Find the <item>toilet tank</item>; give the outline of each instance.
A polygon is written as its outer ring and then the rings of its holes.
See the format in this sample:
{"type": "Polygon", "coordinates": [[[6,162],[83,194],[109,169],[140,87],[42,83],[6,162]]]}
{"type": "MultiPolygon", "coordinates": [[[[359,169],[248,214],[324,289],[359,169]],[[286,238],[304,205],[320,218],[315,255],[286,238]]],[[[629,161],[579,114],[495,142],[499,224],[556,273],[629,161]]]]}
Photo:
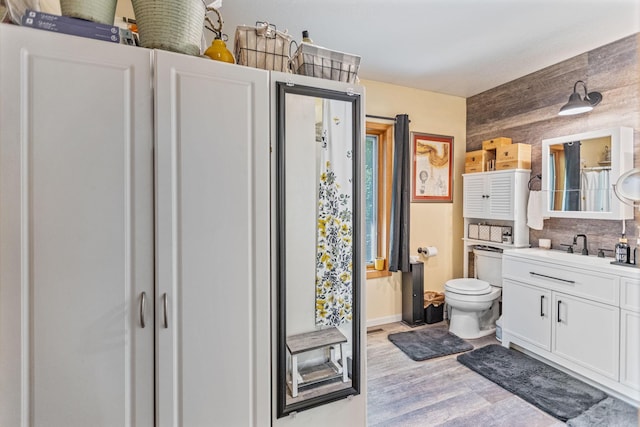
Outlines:
{"type": "Polygon", "coordinates": [[[473,250],[475,258],[474,266],[476,274],[476,278],[487,282],[496,287],[502,287],[502,253],[496,251],[480,249],[476,249],[473,250]]]}

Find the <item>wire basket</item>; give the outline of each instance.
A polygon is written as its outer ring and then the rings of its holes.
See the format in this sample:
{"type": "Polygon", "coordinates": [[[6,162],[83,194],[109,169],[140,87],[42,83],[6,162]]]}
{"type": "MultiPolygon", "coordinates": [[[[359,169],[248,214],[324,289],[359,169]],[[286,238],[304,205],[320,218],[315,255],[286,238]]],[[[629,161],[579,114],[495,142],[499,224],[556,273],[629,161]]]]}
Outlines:
{"type": "Polygon", "coordinates": [[[294,73],[309,76],[350,83],[355,83],[361,58],[358,56],[332,50],[306,43],[301,43],[295,53],[292,59],[292,66],[294,73]]]}
{"type": "Polygon", "coordinates": [[[185,0],[181,1],[169,0],[132,0],[133,7],[141,46],[148,48],[154,48],[198,56],[200,52],[204,20],[207,8],[203,0],[185,0]]]}
{"type": "Polygon", "coordinates": [[[292,39],[290,35],[285,32],[277,31],[276,26],[265,22],[256,22],[256,26],[237,26],[235,35],[234,50],[237,64],[268,70],[277,71],[289,71],[290,59],[289,52],[292,39]]]}
{"type": "Polygon", "coordinates": [[[117,0],[60,0],[61,15],[88,20],[109,25],[114,25],[114,20],[117,0]]]}

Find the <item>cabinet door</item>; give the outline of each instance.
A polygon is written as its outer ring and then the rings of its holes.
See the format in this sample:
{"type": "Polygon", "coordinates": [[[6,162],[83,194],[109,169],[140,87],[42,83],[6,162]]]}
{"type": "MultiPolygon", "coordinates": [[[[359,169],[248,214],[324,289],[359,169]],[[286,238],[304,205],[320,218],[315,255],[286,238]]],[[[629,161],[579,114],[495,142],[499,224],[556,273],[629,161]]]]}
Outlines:
{"type": "Polygon", "coordinates": [[[517,338],[535,345],[546,350],[550,350],[551,336],[551,292],[545,289],[520,283],[505,279],[503,283],[503,310],[504,316],[503,329],[508,333],[517,338]]]}
{"type": "Polygon", "coordinates": [[[640,338],[640,313],[637,313],[625,310],[621,310],[621,346],[620,344],[621,353],[620,382],[636,390],[640,390],[640,338]]]}
{"type": "Polygon", "coordinates": [[[488,194],[485,187],[485,178],[481,173],[476,175],[465,175],[463,184],[463,216],[470,218],[484,218],[486,214],[486,197],[488,194]]]}
{"type": "Polygon", "coordinates": [[[617,381],[619,364],[619,319],[620,309],[616,307],[561,293],[553,293],[553,307],[554,313],[552,321],[553,326],[552,351],[556,354],[617,381]]]}
{"type": "Polygon", "coordinates": [[[0,426],[152,426],[154,421],[153,370],[153,310],[150,305],[141,313],[141,294],[145,292],[149,304],[153,289],[152,99],[150,89],[150,51],[2,24],[0,30],[0,280],[0,426]],[[146,316],[146,328],[141,327],[140,316],[146,316]]]}
{"type": "Polygon", "coordinates": [[[491,174],[487,176],[487,183],[488,193],[487,203],[488,205],[486,218],[490,219],[505,220],[512,220],[514,211],[514,179],[515,175],[512,173],[504,174],[491,174]]]}
{"type": "Polygon", "coordinates": [[[157,300],[157,421],[159,426],[249,425],[270,425],[270,349],[269,132],[268,72],[162,51],[155,51],[156,107],[157,300]]]}

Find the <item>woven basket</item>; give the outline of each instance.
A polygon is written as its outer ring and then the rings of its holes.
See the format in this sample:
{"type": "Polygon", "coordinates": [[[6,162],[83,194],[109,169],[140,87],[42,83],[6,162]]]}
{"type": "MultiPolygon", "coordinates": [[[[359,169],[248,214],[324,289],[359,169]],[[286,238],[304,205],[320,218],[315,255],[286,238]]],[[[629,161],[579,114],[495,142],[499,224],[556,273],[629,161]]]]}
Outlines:
{"type": "Polygon", "coordinates": [[[257,22],[255,27],[241,25],[236,28],[234,49],[236,60],[238,64],[267,70],[278,71],[289,71],[290,58],[289,54],[292,37],[285,32],[278,31],[273,24],[262,22],[257,22]]]}
{"type": "Polygon", "coordinates": [[[196,56],[200,55],[201,44],[206,7],[202,0],[132,0],[140,42],[143,47],[167,50],[196,56]]]}
{"type": "Polygon", "coordinates": [[[113,26],[114,22],[117,0],[60,0],[61,15],[88,20],[113,26]]]}
{"type": "Polygon", "coordinates": [[[292,68],[294,73],[314,77],[351,83],[355,84],[361,58],[358,56],[328,49],[307,43],[301,43],[292,58],[292,68]]]}

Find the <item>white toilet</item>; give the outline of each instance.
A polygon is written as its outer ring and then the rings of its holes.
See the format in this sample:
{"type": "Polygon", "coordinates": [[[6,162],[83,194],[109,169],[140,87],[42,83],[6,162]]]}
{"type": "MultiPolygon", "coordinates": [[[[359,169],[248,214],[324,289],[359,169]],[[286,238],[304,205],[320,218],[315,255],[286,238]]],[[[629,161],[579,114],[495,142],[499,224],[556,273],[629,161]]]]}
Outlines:
{"type": "Polygon", "coordinates": [[[497,320],[499,316],[499,303],[502,287],[502,254],[496,251],[474,248],[476,278],[465,278],[448,280],[445,284],[445,301],[450,309],[449,317],[450,321],[449,331],[461,338],[468,339],[474,339],[495,333],[497,320]]]}

